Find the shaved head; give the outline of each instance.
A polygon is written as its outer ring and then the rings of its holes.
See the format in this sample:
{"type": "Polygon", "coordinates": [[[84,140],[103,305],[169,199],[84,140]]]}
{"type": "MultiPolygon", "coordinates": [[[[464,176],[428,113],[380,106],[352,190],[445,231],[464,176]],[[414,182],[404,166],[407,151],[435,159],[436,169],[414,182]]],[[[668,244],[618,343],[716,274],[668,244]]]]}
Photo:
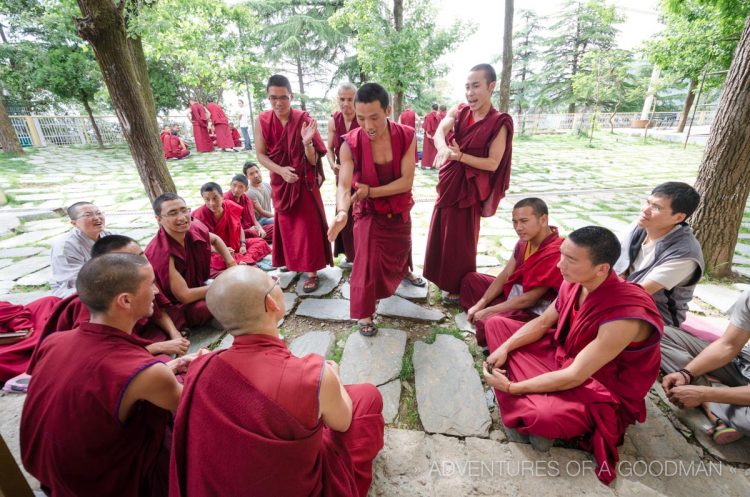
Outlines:
{"type": "Polygon", "coordinates": [[[264,271],[250,266],[243,265],[229,268],[217,277],[211,285],[206,295],[206,303],[213,316],[234,336],[276,329],[276,323],[284,314],[285,309],[281,289],[276,287],[274,280],[264,271]]]}

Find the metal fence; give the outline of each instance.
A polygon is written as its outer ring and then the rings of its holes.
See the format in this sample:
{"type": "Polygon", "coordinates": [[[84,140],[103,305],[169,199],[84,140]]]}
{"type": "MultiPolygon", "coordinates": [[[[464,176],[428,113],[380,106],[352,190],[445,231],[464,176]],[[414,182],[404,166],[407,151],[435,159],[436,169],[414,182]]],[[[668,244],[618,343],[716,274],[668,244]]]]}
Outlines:
{"type": "MultiPolygon", "coordinates": [[[[97,144],[95,132],[89,118],[85,116],[11,116],[11,122],[23,147],[24,146],[79,145],[97,144]]],[[[584,130],[589,128],[594,114],[590,113],[577,113],[573,114],[526,114],[519,116],[513,115],[516,133],[534,134],[562,130],[584,130]]],[[[107,145],[125,143],[117,117],[112,115],[94,116],[103,141],[107,145]]],[[[640,119],[640,113],[617,113],[613,116],[607,113],[596,114],[597,127],[605,129],[610,127],[610,119],[615,128],[630,128],[634,120],[640,119]]],[[[181,134],[188,142],[192,142],[192,125],[186,115],[159,116],[159,124],[177,124],[181,126],[181,134]]],[[[681,112],[658,112],[651,115],[652,127],[663,129],[675,128],[681,112]]],[[[711,125],[715,117],[715,109],[696,112],[692,126],[702,126],[711,125]]],[[[325,137],[328,116],[315,116],[318,121],[319,130],[325,137]]]]}

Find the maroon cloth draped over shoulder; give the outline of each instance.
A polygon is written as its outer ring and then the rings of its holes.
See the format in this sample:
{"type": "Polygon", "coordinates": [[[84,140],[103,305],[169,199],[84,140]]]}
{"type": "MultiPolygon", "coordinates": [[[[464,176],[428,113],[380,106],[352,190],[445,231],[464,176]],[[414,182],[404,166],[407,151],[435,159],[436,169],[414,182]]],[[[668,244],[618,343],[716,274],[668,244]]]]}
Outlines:
{"type": "Polygon", "coordinates": [[[231,127],[230,130],[231,136],[233,141],[234,147],[238,147],[242,146],[242,141],[240,135],[240,134],[236,127],[231,127]]]}
{"type": "Polygon", "coordinates": [[[405,110],[400,114],[399,118],[400,124],[408,126],[415,128],[416,120],[416,113],[412,110],[405,110]]]}
{"type": "Polygon", "coordinates": [[[434,139],[430,138],[426,135],[428,133],[433,136],[438,127],[440,121],[438,113],[432,110],[425,118],[423,122],[422,127],[426,134],[425,134],[423,141],[422,155],[421,164],[423,168],[433,168],[437,150],[434,144],[434,139]]]}
{"type": "Polygon", "coordinates": [[[5,333],[13,333],[28,330],[27,336],[17,342],[0,345],[0,384],[26,371],[35,348],[41,339],[44,326],[49,319],[56,305],[61,299],[53,295],[35,300],[27,305],[16,305],[8,302],[0,301],[0,337],[5,333]]]}
{"type": "Polygon", "coordinates": [[[173,295],[169,279],[169,264],[170,256],[173,260],[176,270],[182,275],[189,288],[202,287],[210,276],[211,246],[208,228],[200,220],[192,219],[189,230],[185,237],[184,246],[172,238],[162,226],[148,245],[144,252],[155,272],[156,283],[161,293],[165,295],[172,304],[178,304],[179,300],[173,295]]]}
{"type": "MultiPolygon", "coordinates": [[[[347,222],[345,226],[337,236],[334,242],[333,253],[334,257],[344,252],[349,262],[354,262],[356,254],[353,231],[354,227],[354,223],[352,207],[350,206],[348,213],[347,222]]],[[[333,112],[332,117],[334,124],[334,154],[336,162],[340,164],[340,150],[341,146],[344,141],[344,136],[350,131],[359,128],[359,125],[355,115],[350,125],[350,129],[346,129],[346,122],[345,117],[342,112],[333,112]]],[[[336,176],[336,183],[338,186],[338,173],[336,176]]]]}
{"type": "MultiPolygon", "coordinates": [[[[208,209],[205,205],[200,207],[193,212],[193,216],[205,224],[209,231],[220,237],[228,247],[233,250],[232,257],[239,263],[255,264],[272,250],[264,239],[258,238],[246,239],[246,247],[247,251],[244,255],[239,253],[241,242],[240,231],[242,230],[241,219],[243,207],[232,201],[225,201],[223,204],[224,212],[221,218],[217,220],[215,214],[208,209]]],[[[219,271],[226,269],[226,263],[220,254],[212,252],[211,257],[212,270],[219,271]]]]}
{"type": "Polygon", "coordinates": [[[260,113],[259,120],[262,134],[266,144],[268,158],[281,167],[292,167],[299,178],[295,183],[288,183],[278,174],[270,171],[274,216],[273,265],[278,267],[286,265],[290,270],[313,272],[333,263],[330,243],[327,239],[327,222],[319,188],[325,178],[320,157],[326,153],[326,147],[320,135],[316,131],[312,141],[319,158],[315,165],[310,164],[307,159],[301,137],[302,125],[312,120],[307,113],[296,109],[291,109],[288,122],[284,126],[272,110],[260,113]]]}
{"type": "MultiPolygon", "coordinates": [[[[650,295],[640,285],[623,282],[613,271],[602,284],[586,296],[571,324],[572,311],[582,290],[580,284],[562,283],[556,305],[559,315],[556,329],[535,343],[510,352],[507,365],[511,381],[520,381],[543,373],[568,367],[582,350],[595,339],[602,325],[619,320],[641,320],[655,328],[647,340],[632,343],[578,387],[558,392],[514,396],[496,391],[504,424],[521,432],[552,438],[575,438],[580,447],[593,453],[597,462],[597,477],[608,485],[616,476],[616,464],[619,458],[617,449],[629,425],[646,419],[645,397],[658,374],[661,359],[660,342],[663,332],[663,321],[650,295]]],[[[485,326],[491,351],[496,348],[523,324],[500,317],[490,319],[485,326]]]]}
{"type": "Polygon", "coordinates": [[[352,424],[347,432],[339,433],[325,427],[318,419],[319,405],[318,396],[325,359],[315,354],[300,358],[293,357],[279,338],[260,335],[237,336],[231,349],[200,358],[190,365],[175,422],[170,473],[170,497],[198,497],[220,495],[250,495],[257,496],[300,495],[310,496],[331,495],[366,497],[370,485],[372,460],[383,446],[382,398],[372,385],[354,385],[346,387],[353,401],[352,424]]]}
{"type": "Polygon", "coordinates": [[[21,455],[25,468],[57,497],[98,497],[106,495],[129,497],[165,495],[168,481],[168,455],[164,449],[165,432],[171,417],[169,412],[144,401],[136,402],[125,424],[120,422],[119,413],[122,397],[135,376],[145,369],[162,361],[154,357],[145,349],[146,341],[111,327],[84,322],[77,329],[64,333],[56,333],[45,340],[34,368],[23,410],[20,429],[21,455]]]}
{"type": "Polygon", "coordinates": [[[228,119],[221,106],[214,102],[209,102],[207,106],[215,132],[217,147],[224,149],[225,148],[233,148],[234,144],[228,124],[228,119]]]}
{"type": "Polygon", "coordinates": [[[342,112],[338,111],[331,114],[334,124],[334,153],[337,163],[340,163],[340,148],[344,141],[344,135],[360,127],[356,117],[354,116],[349,129],[346,128],[346,122],[345,117],[342,112]]]}
{"type": "Polygon", "coordinates": [[[195,103],[190,106],[191,112],[191,119],[196,147],[197,152],[209,152],[213,151],[213,144],[208,132],[208,118],[205,107],[199,103],[195,103]]]}
{"type": "MultiPolygon", "coordinates": [[[[392,295],[409,270],[411,251],[411,226],[410,211],[414,203],[411,190],[400,194],[361,201],[354,206],[354,240],[358,256],[354,263],[350,281],[351,288],[350,315],[353,319],[369,317],[374,313],[376,300],[392,295]]],[[[345,135],[346,142],[351,150],[354,164],[352,185],[360,182],[373,186],[387,184],[401,177],[401,162],[414,139],[414,129],[388,120],[392,157],[391,164],[379,165],[374,163],[370,141],[364,129],[359,128],[345,135]]]]}

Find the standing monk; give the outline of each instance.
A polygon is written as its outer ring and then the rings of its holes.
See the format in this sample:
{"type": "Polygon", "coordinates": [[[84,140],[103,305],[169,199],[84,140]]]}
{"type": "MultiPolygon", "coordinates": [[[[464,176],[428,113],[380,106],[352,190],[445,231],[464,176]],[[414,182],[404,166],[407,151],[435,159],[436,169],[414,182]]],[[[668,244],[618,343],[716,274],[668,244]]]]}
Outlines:
{"type": "Polygon", "coordinates": [[[216,145],[224,151],[234,151],[234,143],[229,126],[229,121],[222,108],[213,98],[209,98],[208,108],[216,137],[216,145]]]}
{"type": "Polygon", "coordinates": [[[437,188],[438,195],[432,217],[427,242],[424,270],[424,276],[449,294],[442,300],[449,304],[458,304],[461,279],[467,274],[476,271],[476,257],[481,217],[492,217],[509,184],[513,127],[512,119],[508,114],[500,113],[492,106],[491,99],[496,83],[496,71],[488,64],[480,64],[471,69],[465,86],[467,102],[451,109],[434,134],[437,153],[435,164],[441,167],[437,188]]]}
{"type": "MultiPolygon", "coordinates": [[[[347,82],[340,85],[338,89],[338,96],[337,100],[340,111],[333,113],[328,125],[328,136],[327,145],[328,149],[327,158],[336,176],[337,186],[339,181],[340,157],[340,151],[344,137],[348,132],[359,127],[355,112],[354,103],[356,88],[353,84],[347,82]]],[[[355,254],[353,235],[353,215],[350,207],[347,223],[336,238],[334,242],[334,257],[342,253],[346,256],[345,265],[351,266],[354,260],[355,254]]]]}
{"type": "Polygon", "coordinates": [[[447,113],[447,105],[443,104],[439,106],[439,110],[438,117],[439,122],[446,117],[447,113]]]}
{"type": "Polygon", "coordinates": [[[434,134],[439,124],[438,104],[434,103],[432,106],[432,111],[425,116],[422,127],[424,131],[423,146],[421,162],[421,168],[424,169],[428,168],[433,169],[436,152],[434,141],[434,134]]]}
{"type": "MultiPolygon", "coordinates": [[[[414,111],[412,110],[411,105],[407,103],[404,110],[399,117],[398,122],[403,125],[410,126],[416,130],[417,123],[418,117],[414,111]]],[[[415,162],[418,160],[418,152],[415,146],[414,154],[415,162]]]]}
{"type": "Polygon", "coordinates": [[[193,127],[194,138],[197,152],[212,152],[214,148],[208,132],[208,117],[206,109],[202,104],[190,98],[189,102],[190,108],[190,112],[189,116],[191,120],[193,127]]]}
{"type": "Polygon", "coordinates": [[[326,152],[325,145],[317,130],[317,123],[305,112],[291,108],[292,92],[289,80],[281,75],[272,75],[267,84],[267,94],[273,110],[261,112],[258,117],[255,129],[256,152],[259,162],[271,171],[271,182],[274,207],[273,267],[285,266],[290,270],[308,273],[303,289],[307,293],[315,291],[319,285],[317,271],[333,262],[331,248],[326,235],[328,228],[319,186],[324,180],[321,158],[326,152]]]}
{"type": "Polygon", "coordinates": [[[411,226],[410,211],[414,203],[411,192],[415,166],[412,150],[416,147],[413,128],[393,123],[387,117],[391,111],[387,90],[375,83],[366,83],[357,91],[355,102],[357,117],[362,126],[346,135],[340,151],[341,166],[337,194],[337,214],[328,236],[331,241],[344,227],[348,221],[348,213],[354,203],[354,239],[357,255],[350,280],[351,289],[350,316],[359,320],[359,332],[365,336],[373,336],[378,332],[372,321],[377,299],[391,296],[405,276],[411,281],[417,279],[409,272],[411,248],[411,226]]]}

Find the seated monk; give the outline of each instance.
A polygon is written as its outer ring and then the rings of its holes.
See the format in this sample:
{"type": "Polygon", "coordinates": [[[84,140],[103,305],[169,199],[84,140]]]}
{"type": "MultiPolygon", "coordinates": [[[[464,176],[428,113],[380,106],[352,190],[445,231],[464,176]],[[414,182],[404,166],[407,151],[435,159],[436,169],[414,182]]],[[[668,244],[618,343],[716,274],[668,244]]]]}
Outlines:
{"type": "MultiPolygon", "coordinates": [[[[193,217],[201,222],[208,228],[210,232],[220,237],[227,246],[237,264],[254,264],[270,253],[271,249],[267,242],[261,238],[247,238],[241,223],[243,207],[233,201],[225,202],[221,188],[217,183],[211,182],[203,184],[200,191],[205,204],[194,211],[193,217]]],[[[219,254],[213,253],[211,260],[211,269],[220,270],[226,269],[226,263],[219,254]]]]}
{"type": "Polygon", "coordinates": [[[149,343],[131,334],[135,322],[152,314],[154,297],[154,270],[144,257],[125,253],[113,253],[92,259],[81,269],[77,282],[77,293],[89,310],[92,319],[72,331],[51,335],[40,348],[23,408],[20,425],[21,458],[25,467],[38,480],[47,495],[80,497],[166,495],[168,479],[168,453],[165,445],[167,429],[183,388],[174,375],[183,371],[194,356],[177,359],[166,363],[150,354],[144,347],[149,343]]]}
{"type": "Polygon", "coordinates": [[[167,154],[169,138],[171,134],[171,128],[169,124],[164,125],[160,134],[160,139],[162,146],[165,158],[167,158],[167,154]]]}
{"type": "Polygon", "coordinates": [[[549,446],[551,438],[574,441],[583,449],[592,452],[597,463],[596,475],[607,485],[616,478],[617,446],[622,443],[626,428],[635,421],[642,422],[646,419],[645,397],[658,375],[663,322],[651,296],[641,286],[622,281],[612,269],[619,254],[619,243],[616,236],[605,228],[589,226],[573,231],[562,244],[559,267],[565,280],[560,288],[558,298],[541,315],[527,324],[500,316],[491,317],[485,324],[486,336],[491,352],[484,365],[484,378],[495,390],[503,424],[512,431],[508,435],[531,436],[532,443],[549,446]]]}
{"type": "Polygon", "coordinates": [[[676,329],[665,326],[665,332],[661,347],[662,355],[662,370],[668,373],[663,379],[662,385],[670,401],[681,408],[702,407],[711,424],[707,434],[719,445],[727,444],[750,435],[750,348],[747,344],[750,339],[750,290],[746,290],[738,299],[730,310],[730,322],[724,334],[714,342],[710,343],[676,329]],[[726,388],[713,388],[711,384],[717,381],[708,378],[709,375],[717,379],[726,388]]]}
{"type": "Polygon", "coordinates": [[[230,133],[231,137],[234,145],[234,147],[242,147],[242,142],[241,137],[239,132],[232,122],[229,123],[230,133]]]}
{"type": "Polygon", "coordinates": [[[224,194],[224,199],[238,204],[242,207],[241,222],[246,238],[264,238],[268,243],[272,243],[272,225],[269,225],[269,230],[267,231],[256,216],[253,200],[246,194],[248,190],[249,184],[248,178],[243,174],[237,174],[233,178],[230,185],[230,190],[224,194]]]}
{"type": "Polygon", "coordinates": [[[180,128],[176,124],[171,127],[169,136],[165,139],[162,140],[166,159],[182,159],[190,155],[190,151],[184,141],[180,138],[179,134],[180,128]],[[164,146],[165,140],[166,142],[166,146],[164,146]]]}
{"type": "Polygon", "coordinates": [[[36,300],[26,305],[18,305],[0,300],[0,384],[26,371],[29,360],[42,334],[43,329],[54,309],[61,299],[54,296],[47,296],[36,300]],[[25,332],[25,336],[21,336],[16,339],[9,339],[8,335],[25,332]]]}
{"type": "Polygon", "coordinates": [[[287,496],[340,495],[366,497],[372,480],[372,461],[383,446],[384,421],[382,415],[382,396],[372,384],[343,385],[339,377],[338,365],[316,354],[298,358],[292,355],[279,335],[276,323],[284,316],[285,308],[283,294],[276,279],[256,268],[236,267],[225,271],[212,285],[206,298],[210,310],[235,339],[231,348],[203,357],[191,367],[185,381],[185,389],[175,420],[170,476],[170,495],[184,497],[218,495],[287,496]]]}
{"type": "Polygon", "coordinates": [[[184,200],[175,193],[164,193],[154,200],[153,206],[160,228],[157,234],[146,248],[145,254],[153,266],[156,276],[156,283],[160,291],[170,303],[165,309],[178,329],[191,328],[203,325],[211,321],[212,317],[205,304],[205,295],[208,289],[208,280],[216,276],[220,271],[211,269],[212,249],[220,254],[226,266],[230,267],[237,264],[225,243],[199,220],[193,220],[184,200]]]}
{"type": "Polygon", "coordinates": [[[557,228],[548,226],[548,209],[546,203],[538,198],[531,197],[521,200],[514,205],[512,216],[513,225],[519,237],[512,257],[497,277],[475,272],[467,274],[461,281],[460,304],[467,312],[468,320],[475,325],[477,342],[481,347],[486,347],[484,324],[489,317],[497,314],[521,321],[528,321],[540,315],[557,296],[557,290],[562,282],[562,275],[557,267],[562,241],[557,228]]]}
{"type": "MultiPolygon", "coordinates": [[[[169,300],[157,291],[154,302],[154,311],[152,315],[137,322],[133,329],[133,334],[152,343],[146,346],[147,350],[154,355],[164,354],[181,356],[187,352],[190,343],[177,328],[167,312],[162,310],[169,306],[169,300]]],[[[77,294],[73,294],[57,304],[43,328],[36,350],[38,350],[45,339],[53,333],[75,329],[82,323],[89,322],[90,316],[88,309],[77,294]]],[[[129,253],[137,255],[143,255],[143,251],[136,241],[124,235],[111,235],[97,241],[92,249],[92,259],[110,253],[129,253]]],[[[36,361],[32,357],[32,364],[36,361]]]]}

